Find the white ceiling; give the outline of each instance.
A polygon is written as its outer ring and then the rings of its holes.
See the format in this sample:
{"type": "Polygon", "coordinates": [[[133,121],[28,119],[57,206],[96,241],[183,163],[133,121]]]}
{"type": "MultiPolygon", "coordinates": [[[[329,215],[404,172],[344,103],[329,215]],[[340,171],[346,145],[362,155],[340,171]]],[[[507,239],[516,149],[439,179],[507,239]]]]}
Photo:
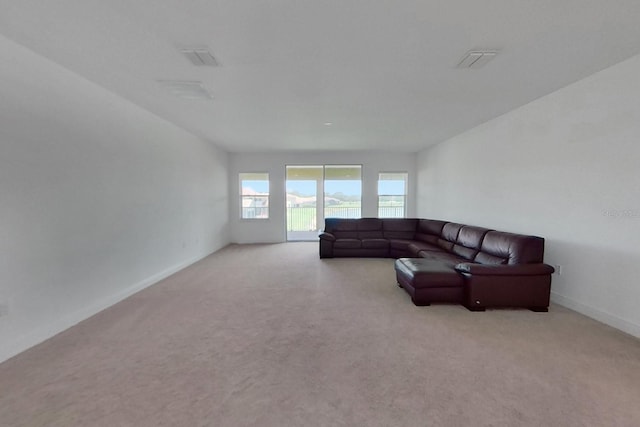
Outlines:
{"type": "Polygon", "coordinates": [[[413,152],[439,142],[640,52],[640,1],[636,0],[377,0],[0,0],[0,33],[9,38],[171,122],[232,152],[284,150],[395,150],[413,152]],[[173,97],[161,87],[157,80],[201,80],[213,95],[213,100],[187,100],[173,97]],[[480,70],[463,70],[454,68],[465,52],[475,48],[500,49],[498,57],[480,70]],[[179,46],[209,46],[222,67],[195,67],[178,52],[179,46]]]}

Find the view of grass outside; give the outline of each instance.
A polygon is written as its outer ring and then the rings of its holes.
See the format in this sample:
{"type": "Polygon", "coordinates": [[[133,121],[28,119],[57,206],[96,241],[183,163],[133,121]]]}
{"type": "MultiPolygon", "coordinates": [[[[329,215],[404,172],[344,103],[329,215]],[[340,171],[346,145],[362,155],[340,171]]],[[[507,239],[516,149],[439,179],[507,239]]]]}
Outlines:
{"type": "MultiPolygon", "coordinates": [[[[287,207],[287,231],[311,231],[318,230],[316,222],[316,206],[297,206],[295,207],[287,207]]],[[[325,218],[333,217],[348,218],[361,218],[361,207],[359,202],[344,202],[325,207],[325,218]]]]}
{"type": "Polygon", "coordinates": [[[317,186],[316,180],[304,179],[296,180],[288,179],[286,183],[287,187],[287,192],[286,196],[287,200],[287,231],[313,231],[317,230],[316,226],[317,186]]]}
{"type": "Polygon", "coordinates": [[[378,181],[378,218],[404,218],[406,213],[405,210],[408,173],[404,172],[398,172],[396,173],[380,173],[378,181]]]}
{"type": "MultiPolygon", "coordinates": [[[[311,186],[308,181],[287,181],[287,231],[314,231],[319,229],[317,225],[317,199],[315,193],[315,182],[311,186]]],[[[324,217],[361,218],[361,181],[345,181],[333,182],[325,181],[325,189],[338,189],[342,191],[325,192],[324,203],[324,217]]]]}
{"type": "Polygon", "coordinates": [[[313,231],[317,230],[316,223],[316,207],[289,207],[287,214],[287,231],[313,231]]]}
{"type": "MultiPolygon", "coordinates": [[[[323,226],[317,224],[317,209],[324,209],[324,218],[362,218],[362,191],[361,170],[360,166],[325,166],[323,171],[322,167],[302,166],[290,166],[287,170],[287,232],[306,232],[319,230],[323,226]],[[324,190],[324,204],[318,203],[317,192],[324,190]]],[[[406,191],[407,174],[403,172],[397,173],[380,173],[378,184],[378,217],[385,218],[401,218],[405,216],[406,191]]]]}
{"type": "MultiPolygon", "coordinates": [[[[287,231],[294,231],[306,232],[319,230],[317,208],[324,209],[324,218],[360,218],[362,214],[362,191],[361,170],[360,166],[324,166],[324,176],[321,167],[291,167],[291,179],[289,179],[289,167],[287,173],[287,231]],[[318,206],[317,192],[324,190],[324,203],[318,206]]],[[[241,198],[242,202],[241,217],[248,219],[265,219],[269,217],[269,177],[267,173],[240,173],[241,198]]],[[[405,213],[406,189],[407,173],[380,173],[378,184],[378,217],[403,217],[405,213]]]]}
{"type": "MultiPolygon", "coordinates": [[[[319,229],[316,223],[317,200],[315,194],[315,182],[303,181],[287,181],[287,231],[315,231],[319,229]]],[[[362,217],[361,204],[361,182],[357,180],[337,180],[335,181],[325,181],[325,190],[334,190],[334,192],[325,192],[324,205],[324,217],[357,218],[362,217]]],[[[379,193],[386,193],[391,195],[380,195],[378,199],[378,218],[401,218],[405,216],[405,197],[406,180],[404,176],[399,179],[394,175],[393,179],[381,180],[379,187],[379,193]]]]}
{"type": "Polygon", "coordinates": [[[361,217],[361,202],[362,194],[361,165],[326,165],[324,166],[287,166],[287,179],[286,184],[287,196],[287,232],[307,232],[320,230],[323,224],[316,224],[322,218],[332,217],[355,218],[361,217]]]}
{"type": "Polygon", "coordinates": [[[241,219],[269,219],[269,177],[268,173],[239,173],[240,185],[241,209],[241,219]]]}
{"type": "MultiPolygon", "coordinates": [[[[316,222],[316,206],[287,207],[287,231],[313,231],[318,230],[316,222]]],[[[325,207],[325,217],[356,218],[361,218],[361,210],[360,203],[354,202],[345,202],[325,207]]],[[[382,218],[400,218],[404,216],[404,195],[401,200],[396,200],[390,199],[386,201],[382,201],[378,208],[378,216],[382,218]]]]}
{"type": "Polygon", "coordinates": [[[378,218],[403,218],[405,215],[405,196],[379,196],[378,213],[378,218]]]}

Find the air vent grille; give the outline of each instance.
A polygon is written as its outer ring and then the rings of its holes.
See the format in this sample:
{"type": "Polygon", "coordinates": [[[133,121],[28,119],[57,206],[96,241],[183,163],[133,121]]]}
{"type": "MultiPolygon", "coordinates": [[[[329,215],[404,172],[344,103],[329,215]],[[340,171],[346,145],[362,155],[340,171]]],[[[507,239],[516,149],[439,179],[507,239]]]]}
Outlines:
{"type": "Polygon", "coordinates": [[[210,52],[207,48],[184,48],[180,49],[181,53],[194,65],[199,66],[206,66],[217,67],[220,65],[214,56],[210,52]]]}
{"type": "Polygon", "coordinates": [[[457,68],[469,69],[477,69],[483,67],[486,63],[495,58],[498,53],[498,50],[473,50],[466,53],[459,63],[458,62],[457,68]]]}
{"type": "Polygon", "coordinates": [[[162,87],[174,96],[185,99],[212,99],[212,95],[200,81],[184,81],[160,80],[159,82],[162,87]]]}

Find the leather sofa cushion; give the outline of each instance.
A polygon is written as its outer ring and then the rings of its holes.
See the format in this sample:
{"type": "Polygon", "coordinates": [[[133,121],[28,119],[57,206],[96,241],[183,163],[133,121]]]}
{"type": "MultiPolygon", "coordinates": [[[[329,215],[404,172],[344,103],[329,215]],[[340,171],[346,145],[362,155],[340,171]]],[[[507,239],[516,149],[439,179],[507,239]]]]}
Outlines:
{"type": "Polygon", "coordinates": [[[457,240],[459,233],[463,226],[462,224],[454,223],[446,223],[443,228],[441,235],[442,239],[455,243],[457,240]]]}
{"type": "Polygon", "coordinates": [[[389,241],[385,239],[362,239],[361,244],[362,244],[362,248],[375,249],[389,248],[389,241]]]}
{"type": "Polygon", "coordinates": [[[416,228],[418,221],[417,219],[392,219],[383,219],[383,230],[384,238],[390,239],[413,240],[416,232],[416,228]]]}
{"type": "Polygon", "coordinates": [[[508,259],[495,256],[482,252],[478,252],[473,261],[480,264],[490,264],[494,265],[505,264],[507,263],[508,259]]]}
{"type": "Polygon", "coordinates": [[[444,225],[448,222],[444,221],[427,219],[420,219],[418,223],[417,233],[429,235],[440,236],[442,232],[444,225]]]}
{"type": "Polygon", "coordinates": [[[332,233],[336,238],[337,239],[356,239],[359,237],[357,231],[345,231],[337,230],[332,233]]]}
{"type": "Polygon", "coordinates": [[[357,231],[382,231],[383,222],[382,219],[374,218],[363,218],[357,221],[357,231]]]}
{"type": "Polygon", "coordinates": [[[357,231],[357,221],[359,220],[354,219],[332,218],[326,218],[325,221],[325,231],[332,233],[336,231],[357,231]]]}
{"type": "Polygon", "coordinates": [[[460,230],[458,234],[457,242],[458,244],[467,248],[472,248],[478,250],[480,250],[483,240],[487,232],[492,231],[486,228],[471,226],[463,226],[460,230]]]}
{"type": "Polygon", "coordinates": [[[392,249],[407,250],[408,250],[409,243],[410,244],[414,242],[413,240],[397,239],[389,239],[390,246],[392,249]]]}
{"type": "Polygon", "coordinates": [[[452,252],[468,260],[473,260],[480,250],[484,237],[490,230],[485,228],[472,226],[463,226],[459,231],[456,244],[452,247],[452,252]]]}
{"type": "Polygon", "coordinates": [[[438,235],[433,235],[421,233],[417,233],[415,237],[415,239],[421,241],[429,243],[434,245],[438,245],[437,244],[439,237],[438,235]]]}
{"type": "Polygon", "coordinates": [[[395,261],[395,268],[398,274],[404,276],[411,284],[415,289],[422,288],[463,287],[463,278],[449,265],[435,261],[417,258],[401,258],[395,261]]]}
{"type": "Polygon", "coordinates": [[[422,251],[418,253],[420,257],[428,260],[439,261],[448,265],[453,266],[465,262],[469,262],[466,259],[450,253],[444,252],[422,251]]]}
{"type": "Polygon", "coordinates": [[[361,248],[361,240],[359,239],[355,239],[348,238],[344,239],[336,239],[334,243],[334,248],[339,249],[356,249],[361,248]]]}
{"type": "Polygon", "coordinates": [[[357,231],[358,227],[357,222],[360,220],[354,219],[332,218],[327,218],[325,221],[325,231],[330,233],[334,235],[338,239],[358,239],[358,233],[357,231]]]}
{"type": "Polygon", "coordinates": [[[380,230],[376,231],[358,231],[357,236],[361,239],[384,239],[383,232],[380,230]]]}
{"type": "Polygon", "coordinates": [[[417,241],[414,241],[409,244],[407,248],[413,253],[417,254],[421,251],[434,251],[441,252],[442,250],[437,246],[429,244],[429,243],[417,241]]]}
{"type": "Polygon", "coordinates": [[[478,249],[468,248],[461,245],[455,244],[452,248],[452,252],[457,255],[467,260],[473,260],[476,255],[478,253],[478,249]]]}
{"type": "Polygon", "coordinates": [[[448,252],[451,252],[453,248],[454,243],[444,239],[438,239],[437,244],[437,246],[448,252]]]}
{"type": "Polygon", "coordinates": [[[357,227],[357,234],[356,238],[363,239],[380,239],[384,238],[382,230],[382,220],[375,218],[364,218],[357,221],[356,225],[357,227]]]}
{"type": "Polygon", "coordinates": [[[490,231],[485,236],[481,248],[481,252],[495,257],[507,260],[507,264],[543,263],[544,239],[536,236],[528,236],[504,232],[494,231],[490,231]]]}
{"type": "Polygon", "coordinates": [[[441,237],[437,241],[436,245],[448,252],[452,252],[453,250],[454,244],[456,244],[459,232],[463,225],[456,223],[446,223],[442,230],[441,237]]]}

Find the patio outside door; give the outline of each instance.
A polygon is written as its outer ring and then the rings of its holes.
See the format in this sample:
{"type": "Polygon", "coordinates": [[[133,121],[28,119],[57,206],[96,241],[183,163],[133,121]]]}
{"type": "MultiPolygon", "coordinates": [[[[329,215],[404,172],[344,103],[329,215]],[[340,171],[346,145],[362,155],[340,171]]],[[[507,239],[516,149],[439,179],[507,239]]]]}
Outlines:
{"type": "Polygon", "coordinates": [[[286,199],[287,241],[305,241],[318,239],[318,232],[323,226],[322,198],[324,193],[323,183],[324,177],[324,166],[286,166],[286,199]]]}

